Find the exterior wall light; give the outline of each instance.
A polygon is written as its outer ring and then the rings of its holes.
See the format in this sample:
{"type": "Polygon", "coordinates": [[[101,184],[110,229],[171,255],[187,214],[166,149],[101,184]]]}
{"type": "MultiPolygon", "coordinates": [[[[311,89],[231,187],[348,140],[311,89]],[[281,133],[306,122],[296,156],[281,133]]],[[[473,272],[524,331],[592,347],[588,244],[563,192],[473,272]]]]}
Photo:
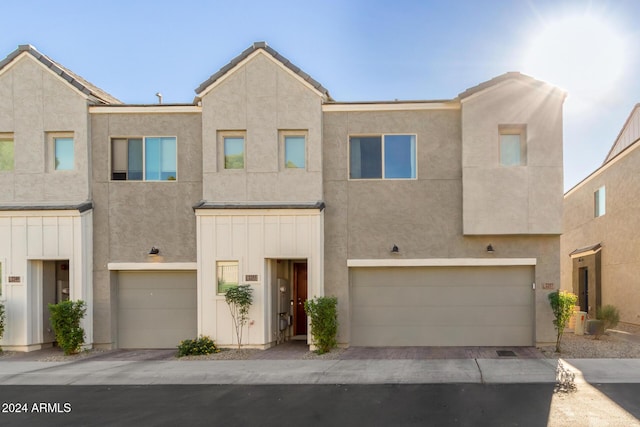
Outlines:
{"type": "Polygon", "coordinates": [[[151,255],[158,255],[159,253],[159,249],[154,246],[150,249],[150,250],[148,254],[151,255]]]}
{"type": "Polygon", "coordinates": [[[394,244],[390,252],[393,253],[399,253],[399,249],[397,245],[394,244]]]}
{"type": "Polygon", "coordinates": [[[493,244],[489,244],[486,248],[486,251],[489,253],[494,253],[495,251],[492,245],[493,244]]]}

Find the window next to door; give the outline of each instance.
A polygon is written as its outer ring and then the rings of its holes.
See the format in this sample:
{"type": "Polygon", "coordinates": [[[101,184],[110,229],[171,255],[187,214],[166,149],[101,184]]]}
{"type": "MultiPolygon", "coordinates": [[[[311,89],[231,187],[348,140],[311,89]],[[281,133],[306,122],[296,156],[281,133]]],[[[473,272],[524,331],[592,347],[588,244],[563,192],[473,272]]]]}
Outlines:
{"type": "Polygon", "coordinates": [[[152,181],[175,181],[177,177],[177,156],[176,137],[138,137],[134,138],[111,138],[111,180],[152,181]]]}
{"type": "Polygon", "coordinates": [[[224,295],[228,289],[234,286],[238,286],[239,282],[239,261],[216,261],[217,281],[217,294],[224,295]]]}

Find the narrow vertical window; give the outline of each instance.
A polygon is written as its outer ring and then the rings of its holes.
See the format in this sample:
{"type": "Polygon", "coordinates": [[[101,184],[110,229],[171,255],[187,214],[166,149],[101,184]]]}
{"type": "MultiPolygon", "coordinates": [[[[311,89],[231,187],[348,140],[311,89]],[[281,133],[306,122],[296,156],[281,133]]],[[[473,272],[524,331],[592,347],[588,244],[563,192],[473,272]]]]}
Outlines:
{"type": "Polygon", "coordinates": [[[151,181],[172,180],[176,180],[176,139],[173,137],[149,137],[145,139],[145,180],[151,181]]]}
{"type": "Polygon", "coordinates": [[[284,136],[285,160],[285,168],[305,168],[306,164],[305,136],[284,136]]]}
{"type": "Polygon", "coordinates": [[[602,186],[595,191],[594,196],[594,213],[595,217],[603,216],[606,212],[606,195],[605,188],[606,187],[602,186]]]}
{"type": "Polygon", "coordinates": [[[244,162],[245,144],[244,137],[238,136],[223,137],[224,149],[224,169],[244,169],[245,161],[244,162]]]}
{"type": "Polygon", "coordinates": [[[67,137],[53,137],[55,170],[74,170],[74,143],[73,138],[67,137]]]}
{"type": "Polygon", "coordinates": [[[14,141],[12,137],[4,136],[0,135],[0,172],[5,171],[14,171],[14,141]]]}

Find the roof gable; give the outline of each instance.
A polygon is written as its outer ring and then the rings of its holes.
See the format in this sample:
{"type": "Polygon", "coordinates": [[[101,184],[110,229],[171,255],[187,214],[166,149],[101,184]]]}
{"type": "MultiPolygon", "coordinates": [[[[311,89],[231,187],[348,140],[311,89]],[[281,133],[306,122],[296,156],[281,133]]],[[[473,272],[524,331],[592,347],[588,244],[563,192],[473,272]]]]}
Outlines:
{"type": "Polygon", "coordinates": [[[43,66],[58,76],[94,103],[97,104],[121,104],[122,102],[96,86],[41,53],[31,45],[21,45],[0,62],[0,72],[8,68],[17,59],[23,55],[29,55],[37,61],[43,66]]]}
{"type": "Polygon", "coordinates": [[[218,71],[212,75],[195,90],[198,99],[203,96],[219,83],[257,54],[264,54],[305,84],[327,100],[332,100],[327,89],[283,56],[263,42],[256,42],[232,60],[218,71]]]}
{"type": "Polygon", "coordinates": [[[459,94],[457,98],[461,101],[464,101],[472,96],[497,87],[509,81],[518,81],[536,88],[545,88],[564,98],[567,96],[566,92],[548,83],[539,80],[519,72],[508,72],[467,89],[459,94]]]}
{"type": "Polygon", "coordinates": [[[603,163],[604,165],[636,142],[640,140],[640,103],[637,103],[634,107],[608,153],[603,163]]]}

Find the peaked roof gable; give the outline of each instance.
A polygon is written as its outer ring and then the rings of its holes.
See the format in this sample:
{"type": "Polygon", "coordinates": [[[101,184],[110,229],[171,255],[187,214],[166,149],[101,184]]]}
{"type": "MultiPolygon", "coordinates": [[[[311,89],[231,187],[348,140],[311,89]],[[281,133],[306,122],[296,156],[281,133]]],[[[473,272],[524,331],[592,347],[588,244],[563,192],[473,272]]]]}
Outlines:
{"type": "Polygon", "coordinates": [[[83,94],[96,104],[122,104],[121,101],[69,70],[45,55],[39,52],[36,48],[31,45],[19,45],[19,47],[0,62],[0,71],[10,66],[13,61],[24,54],[28,54],[47,68],[64,80],[70,85],[83,94]]]}
{"type": "Polygon", "coordinates": [[[528,84],[534,87],[546,87],[563,98],[566,98],[567,93],[557,87],[543,81],[538,80],[530,76],[517,72],[506,72],[506,73],[467,89],[459,94],[457,98],[461,101],[463,101],[471,96],[492,88],[496,87],[506,82],[513,80],[528,84]]]}
{"type": "Polygon", "coordinates": [[[198,98],[204,95],[212,85],[224,78],[227,74],[231,73],[241,64],[254,53],[260,50],[267,53],[271,58],[280,64],[318,92],[328,100],[332,100],[327,89],[323,87],[320,83],[304,72],[275,50],[268,46],[266,42],[255,42],[253,45],[245,50],[218,71],[212,75],[195,90],[198,98]]]}
{"type": "Polygon", "coordinates": [[[615,140],[603,163],[606,164],[619,154],[635,143],[640,140],[640,102],[634,106],[634,107],[615,140]]]}

